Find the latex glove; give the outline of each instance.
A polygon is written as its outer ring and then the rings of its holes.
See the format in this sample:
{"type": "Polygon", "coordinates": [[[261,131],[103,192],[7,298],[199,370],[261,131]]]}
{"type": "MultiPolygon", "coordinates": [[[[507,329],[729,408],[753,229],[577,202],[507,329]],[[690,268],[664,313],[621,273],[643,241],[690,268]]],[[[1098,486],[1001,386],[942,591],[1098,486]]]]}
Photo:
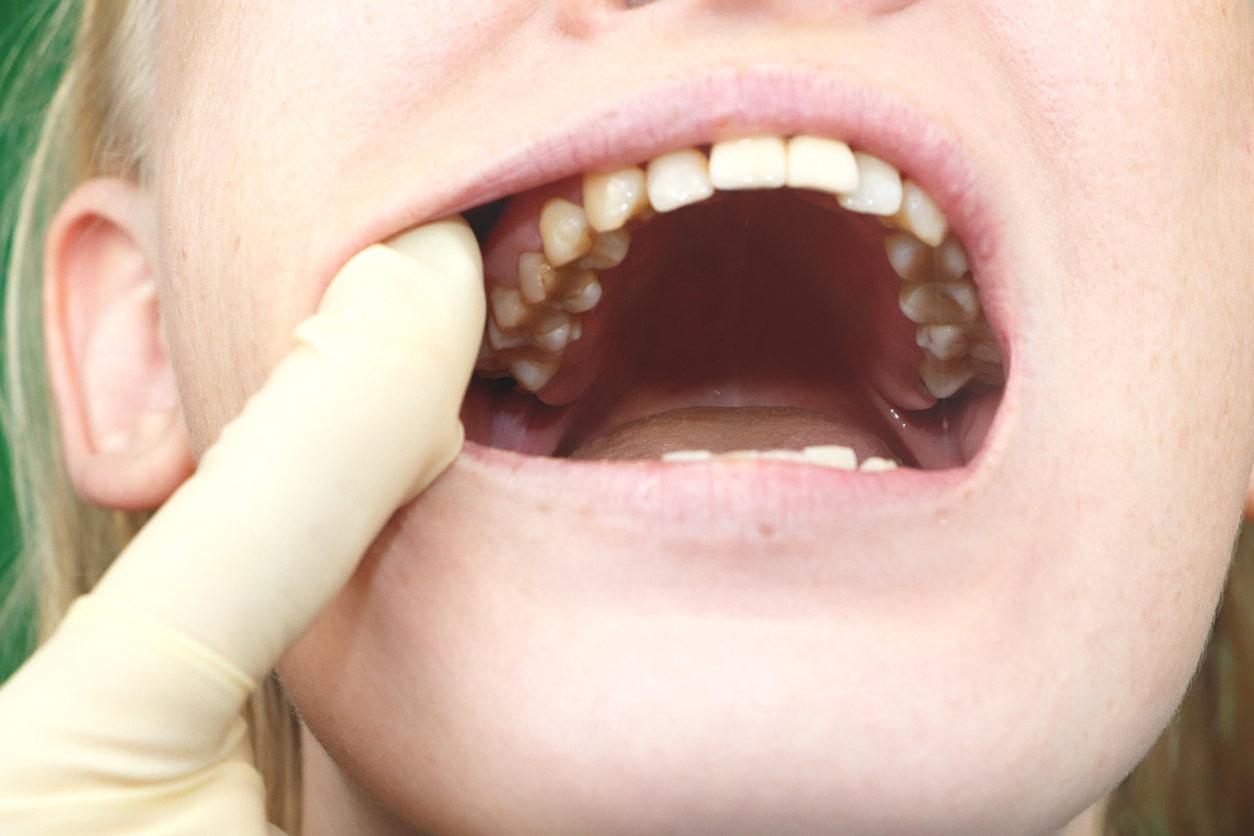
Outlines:
{"type": "Polygon", "coordinates": [[[464,438],[458,412],[480,345],[485,313],[480,253],[473,233],[459,217],[429,225],[357,254],[330,284],[317,314],[297,329],[294,349],[200,461],[197,470],[131,543],[92,593],[77,600],[57,632],[0,691],[0,834],[266,834],[264,788],[251,760],[241,709],[253,689],[349,578],[365,550],[397,507],[427,487],[458,455],[464,438]]]}

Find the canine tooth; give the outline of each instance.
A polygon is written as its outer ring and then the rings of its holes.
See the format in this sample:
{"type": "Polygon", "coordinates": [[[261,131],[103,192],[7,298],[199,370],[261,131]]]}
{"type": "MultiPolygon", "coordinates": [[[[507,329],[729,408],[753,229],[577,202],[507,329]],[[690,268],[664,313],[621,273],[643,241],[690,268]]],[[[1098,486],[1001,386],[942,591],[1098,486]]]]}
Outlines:
{"type": "Polygon", "coordinates": [[[586,255],[592,246],[592,238],[583,208],[560,197],[554,197],[545,204],[541,212],[540,229],[546,259],[554,267],[561,267],[586,255]]]}
{"type": "Polygon", "coordinates": [[[523,301],[517,289],[497,287],[491,291],[491,303],[493,316],[500,327],[505,328],[513,328],[519,326],[529,314],[529,308],[523,301]]]}
{"type": "Polygon", "coordinates": [[[888,236],[885,240],[886,253],[891,266],[901,279],[912,282],[921,283],[931,279],[933,260],[933,250],[913,235],[908,233],[897,233],[888,236]]]}
{"type": "Polygon", "coordinates": [[[858,462],[855,451],[851,448],[838,445],[823,445],[803,448],[802,454],[808,462],[840,470],[856,470],[858,462]]]}
{"type": "Polygon", "coordinates": [[[962,354],[968,350],[969,335],[966,327],[954,324],[923,324],[918,327],[916,334],[917,345],[942,361],[950,360],[962,354]]]}
{"type": "Polygon", "coordinates": [[[618,230],[647,206],[648,200],[645,172],[637,167],[631,167],[607,174],[586,174],[583,181],[583,199],[586,216],[593,229],[602,233],[618,230]]]}
{"type": "Polygon", "coordinates": [[[571,321],[570,316],[562,312],[558,312],[549,315],[541,322],[532,337],[532,341],[535,346],[551,354],[560,354],[570,341],[571,329],[571,321]]]}
{"type": "Polygon", "coordinates": [[[714,189],[708,174],[708,163],[704,154],[697,149],[690,148],[658,156],[649,162],[647,172],[647,188],[650,205],[659,213],[669,212],[684,206],[703,201],[713,195],[714,189]]]}
{"type": "Polygon", "coordinates": [[[896,461],[879,457],[869,457],[861,463],[858,469],[861,472],[888,472],[897,470],[900,466],[896,461]]]}
{"type": "Polygon", "coordinates": [[[518,359],[513,362],[510,368],[511,374],[517,383],[525,389],[532,392],[537,392],[546,385],[556,373],[560,364],[557,360],[545,361],[537,361],[526,359],[518,359]]]}
{"type": "Polygon", "coordinates": [[[576,279],[572,286],[567,291],[567,295],[561,304],[564,310],[571,313],[583,313],[589,311],[597,305],[602,297],[603,289],[595,272],[585,269],[576,279]]]}
{"type": "Polygon", "coordinates": [[[897,214],[902,205],[903,187],[900,175],[895,167],[871,155],[861,152],[855,152],[859,175],[859,186],[854,190],[839,196],[841,206],[850,211],[889,217],[897,214]]]}
{"type": "Polygon", "coordinates": [[[899,297],[901,310],[909,319],[917,324],[944,324],[969,323],[977,320],[981,312],[978,294],[973,281],[965,280],[960,282],[915,284],[903,282],[899,297]]]}
{"type": "Polygon", "coordinates": [[[965,250],[956,237],[950,235],[935,251],[937,281],[948,282],[958,281],[969,272],[969,263],[965,250]]]}
{"type": "Polygon", "coordinates": [[[487,325],[488,345],[494,350],[498,351],[506,349],[520,347],[529,343],[526,336],[521,334],[513,335],[504,335],[494,320],[489,319],[487,325]]]}
{"type": "Polygon", "coordinates": [[[528,304],[537,305],[545,301],[556,285],[558,277],[553,268],[541,253],[523,253],[519,259],[518,277],[520,295],[528,304]]]}
{"type": "Polygon", "coordinates": [[[714,457],[710,450],[684,450],[664,453],[662,457],[662,462],[696,462],[709,461],[714,457]]]}
{"type": "Polygon", "coordinates": [[[857,192],[860,181],[858,165],[854,155],[846,143],[833,140],[809,136],[798,136],[790,140],[788,147],[788,164],[787,185],[792,188],[811,189],[834,194],[844,194],[857,192]]]}
{"type": "Polygon", "coordinates": [[[919,367],[920,378],[932,396],[942,399],[953,395],[971,380],[975,372],[973,365],[966,357],[959,361],[950,363],[938,363],[932,360],[925,360],[919,367]]]}
{"type": "Polygon", "coordinates": [[[938,247],[944,242],[948,233],[948,220],[927,193],[913,181],[907,180],[903,186],[903,200],[901,208],[894,218],[900,228],[913,234],[931,247],[938,247]]]}
{"type": "Polygon", "coordinates": [[[630,232],[624,228],[594,235],[591,250],[579,263],[580,268],[599,270],[615,268],[621,264],[628,254],[631,240],[630,232]]]}
{"type": "Polygon", "coordinates": [[[709,163],[709,175],[712,185],[717,189],[730,191],[777,188],[783,187],[787,178],[788,160],[787,148],[783,139],[775,136],[765,136],[715,143],[712,148],[709,163]]]}

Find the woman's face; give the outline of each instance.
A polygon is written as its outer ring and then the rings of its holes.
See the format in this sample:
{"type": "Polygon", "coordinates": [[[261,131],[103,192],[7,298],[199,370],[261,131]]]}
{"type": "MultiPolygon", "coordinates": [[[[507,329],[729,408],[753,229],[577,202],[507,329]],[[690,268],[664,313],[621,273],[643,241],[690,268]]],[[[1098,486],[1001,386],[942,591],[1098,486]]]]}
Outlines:
{"type": "MultiPolygon", "coordinates": [[[[1156,738],[1186,689],[1217,602],[1254,462],[1254,286],[1250,281],[1254,20],[1246,0],[1051,2],[1044,0],[658,0],[644,5],[613,1],[206,0],[175,5],[164,37],[158,112],[162,303],[193,445],[203,451],[261,383],[334,274],[354,252],[417,224],[541,187],[578,196],[578,175],[642,163],[671,150],[749,136],[806,134],[846,141],[893,164],[932,194],[965,244],[1009,382],[946,403],[874,382],[895,373],[884,357],[920,358],[912,324],[879,309],[860,255],[819,283],[813,266],[879,230],[783,193],[744,195],[656,219],[636,237],[656,282],[634,261],[607,275],[597,354],[572,352],[541,399],[480,380],[465,409],[472,447],[428,493],[395,516],[348,586],[280,668],[304,720],[342,775],[406,821],[436,833],[1041,833],[1061,826],[1117,782],[1156,738]],[[683,412],[598,447],[584,443],[635,417],[693,406],[796,406],[808,438],[879,444],[911,467],[879,475],[779,462],[580,462],[489,449],[611,455],[619,449],[732,448],[745,419],[756,449],[788,446],[784,416],[722,409],[705,426],[683,412]],[[847,357],[812,374],[794,355],[838,331],[861,334],[847,357]],[[749,293],[754,304],[719,307],[728,295],[749,293]],[[700,311],[730,312],[713,328],[700,311]]],[[[525,200],[503,220],[535,238],[525,200]]]]}

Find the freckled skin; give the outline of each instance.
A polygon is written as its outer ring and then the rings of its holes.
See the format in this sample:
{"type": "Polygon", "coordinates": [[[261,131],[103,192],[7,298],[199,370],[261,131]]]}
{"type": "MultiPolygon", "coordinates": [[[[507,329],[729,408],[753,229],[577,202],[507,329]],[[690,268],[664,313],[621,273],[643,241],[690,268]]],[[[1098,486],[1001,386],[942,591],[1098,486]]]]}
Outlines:
{"type": "Polygon", "coordinates": [[[1001,301],[1019,317],[1010,412],[995,435],[999,466],[926,507],[887,504],[874,516],[830,506],[803,527],[725,513],[716,482],[658,525],[592,501],[556,505],[513,482],[507,470],[470,456],[390,525],[347,587],[280,669],[310,730],[310,832],[437,833],[1052,833],[1116,783],[1158,735],[1188,684],[1217,601],[1254,459],[1254,294],[1249,275],[1254,20],[1246,0],[1068,2],[979,0],[818,3],[661,0],[630,10],[586,0],[400,3],[395,0],[206,0],[173,5],[161,60],[158,131],[163,310],[193,441],[203,451],[266,376],[338,267],[361,247],[430,217],[458,174],[613,96],[720,66],[832,73],[912,102],[955,138],[992,187],[998,244],[984,266],[1006,277],[1001,301]],[[916,557],[924,572],[881,573],[916,557]]]}

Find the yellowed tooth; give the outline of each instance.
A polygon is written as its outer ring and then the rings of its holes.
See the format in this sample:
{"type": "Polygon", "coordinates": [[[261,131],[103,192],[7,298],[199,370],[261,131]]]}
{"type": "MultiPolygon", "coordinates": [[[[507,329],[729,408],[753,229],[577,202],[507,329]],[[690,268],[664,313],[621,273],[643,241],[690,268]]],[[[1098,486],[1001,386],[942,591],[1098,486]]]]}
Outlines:
{"type": "Polygon", "coordinates": [[[903,186],[900,175],[895,167],[869,154],[861,152],[855,152],[859,175],[859,185],[854,191],[840,195],[839,200],[841,206],[850,211],[887,217],[896,215],[901,208],[903,196],[903,186]]]}
{"type": "Polygon", "coordinates": [[[951,282],[959,280],[969,272],[969,262],[964,248],[955,236],[950,236],[935,250],[936,277],[938,281],[951,282]]]}
{"type": "Polygon", "coordinates": [[[579,263],[580,268],[598,270],[611,269],[619,266],[628,254],[631,240],[630,232],[624,228],[613,231],[596,234],[593,238],[593,243],[590,251],[579,263]]]}
{"type": "Polygon", "coordinates": [[[806,447],[802,452],[805,459],[812,463],[840,470],[856,470],[858,462],[855,451],[851,448],[838,445],[823,445],[819,446],[806,447]]]}
{"type": "Polygon", "coordinates": [[[647,170],[647,188],[650,205],[659,213],[669,212],[684,206],[700,202],[713,195],[714,189],[708,175],[708,162],[704,154],[698,149],[690,148],[662,155],[649,162],[647,170]]]}
{"type": "Polygon", "coordinates": [[[899,465],[896,461],[879,457],[869,457],[861,463],[858,470],[862,472],[869,472],[873,473],[894,471],[898,469],[899,465]]]}
{"type": "Polygon", "coordinates": [[[681,451],[672,451],[663,454],[662,461],[666,462],[685,463],[710,461],[713,457],[712,452],[707,450],[685,450],[681,451]]]}
{"type": "Polygon", "coordinates": [[[786,181],[789,188],[810,189],[835,194],[856,193],[860,182],[858,165],[854,155],[847,144],[833,140],[809,136],[798,136],[789,141],[788,148],[788,173],[786,181]]]}
{"type": "Polygon", "coordinates": [[[637,167],[631,167],[607,174],[586,174],[583,181],[583,199],[586,216],[593,229],[602,233],[620,229],[648,205],[645,171],[637,167]]]}
{"type": "Polygon", "coordinates": [[[557,273],[541,253],[523,253],[519,259],[518,277],[520,294],[523,300],[532,305],[542,304],[552,292],[558,281],[557,273]]]}
{"type": "Polygon", "coordinates": [[[788,163],[787,148],[783,139],[776,136],[764,136],[720,142],[713,145],[709,161],[709,175],[712,185],[717,189],[729,191],[783,188],[787,177],[788,163]]]}
{"type": "Polygon", "coordinates": [[[532,341],[535,346],[551,354],[560,354],[570,341],[571,327],[571,319],[569,315],[563,312],[555,312],[546,316],[534,329],[532,341]]]}
{"type": "Polygon", "coordinates": [[[895,272],[903,280],[916,283],[923,283],[931,280],[933,265],[933,249],[910,233],[895,233],[886,237],[885,246],[888,259],[895,272]]]}
{"type": "Polygon", "coordinates": [[[566,295],[561,304],[564,310],[573,313],[583,313],[589,311],[597,305],[602,297],[603,289],[596,273],[590,270],[584,270],[572,278],[566,289],[566,295]]]}
{"type": "Polygon", "coordinates": [[[556,359],[548,361],[538,361],[526,359],[517,359],[510,366],[511,375],[519,385],[531,392],[537,392],[550,382],[560,366],[560,362],[556,359]]]}
{"type": "Polygon", "coordinates": [[[531,309],[524,303],[518,290],[511,288],[497,287],[492,289],[490,297],[492,313],[498,325],[503,328],[516,328],[526,319],[531,309]]]}
{"type": "Polygon", "coordinates": [[[918,346],[943,361],[951,360],[968,351],[970,335],[967,326],[956,324],[924,324],[917,327],[916,340],[918,346]]]}
{"type": "Polygon", "coordinates": [[[948,233],[948,220],[927,193],[913,181],[907,180],[903,186],[903,199],[901,209],[893,218],[898,227],[912,234],[931,247],[938,247],[944,242],[948,233]]]}
{"type": "Polygon", "coordinates": [[[546,260],[554,267],[561,267],[586,255],[592,247],[592,237],[583,207],[559,197],[553,197],[543,206],[540,218],[540,230],[546,260]]]}
{"type": "Polygon", "coordinates": [[[976,343],[970,347],[969,352],[973,359],[988,363],[999,364],[1003,364],[1003,357],[995,341],[989,340],[976,343]]]}
{"type": "Polygon", "coordinates": [[[903,282],[900,291],[900,306],[903,313],[916,324],[953,324],[976,322],[981,312],[978,294],[973,281],[965,280],[960,282],[915,284],[903,282]]]}
{"type": "Polygon", "coordinates": [[[940,399],[951,397],[973,378],[975,370],[969,358],[963,357],[958,360],[944,363],[926,359],[919,366],[920,377],[925,387],[932,396],[940,399]]]}

